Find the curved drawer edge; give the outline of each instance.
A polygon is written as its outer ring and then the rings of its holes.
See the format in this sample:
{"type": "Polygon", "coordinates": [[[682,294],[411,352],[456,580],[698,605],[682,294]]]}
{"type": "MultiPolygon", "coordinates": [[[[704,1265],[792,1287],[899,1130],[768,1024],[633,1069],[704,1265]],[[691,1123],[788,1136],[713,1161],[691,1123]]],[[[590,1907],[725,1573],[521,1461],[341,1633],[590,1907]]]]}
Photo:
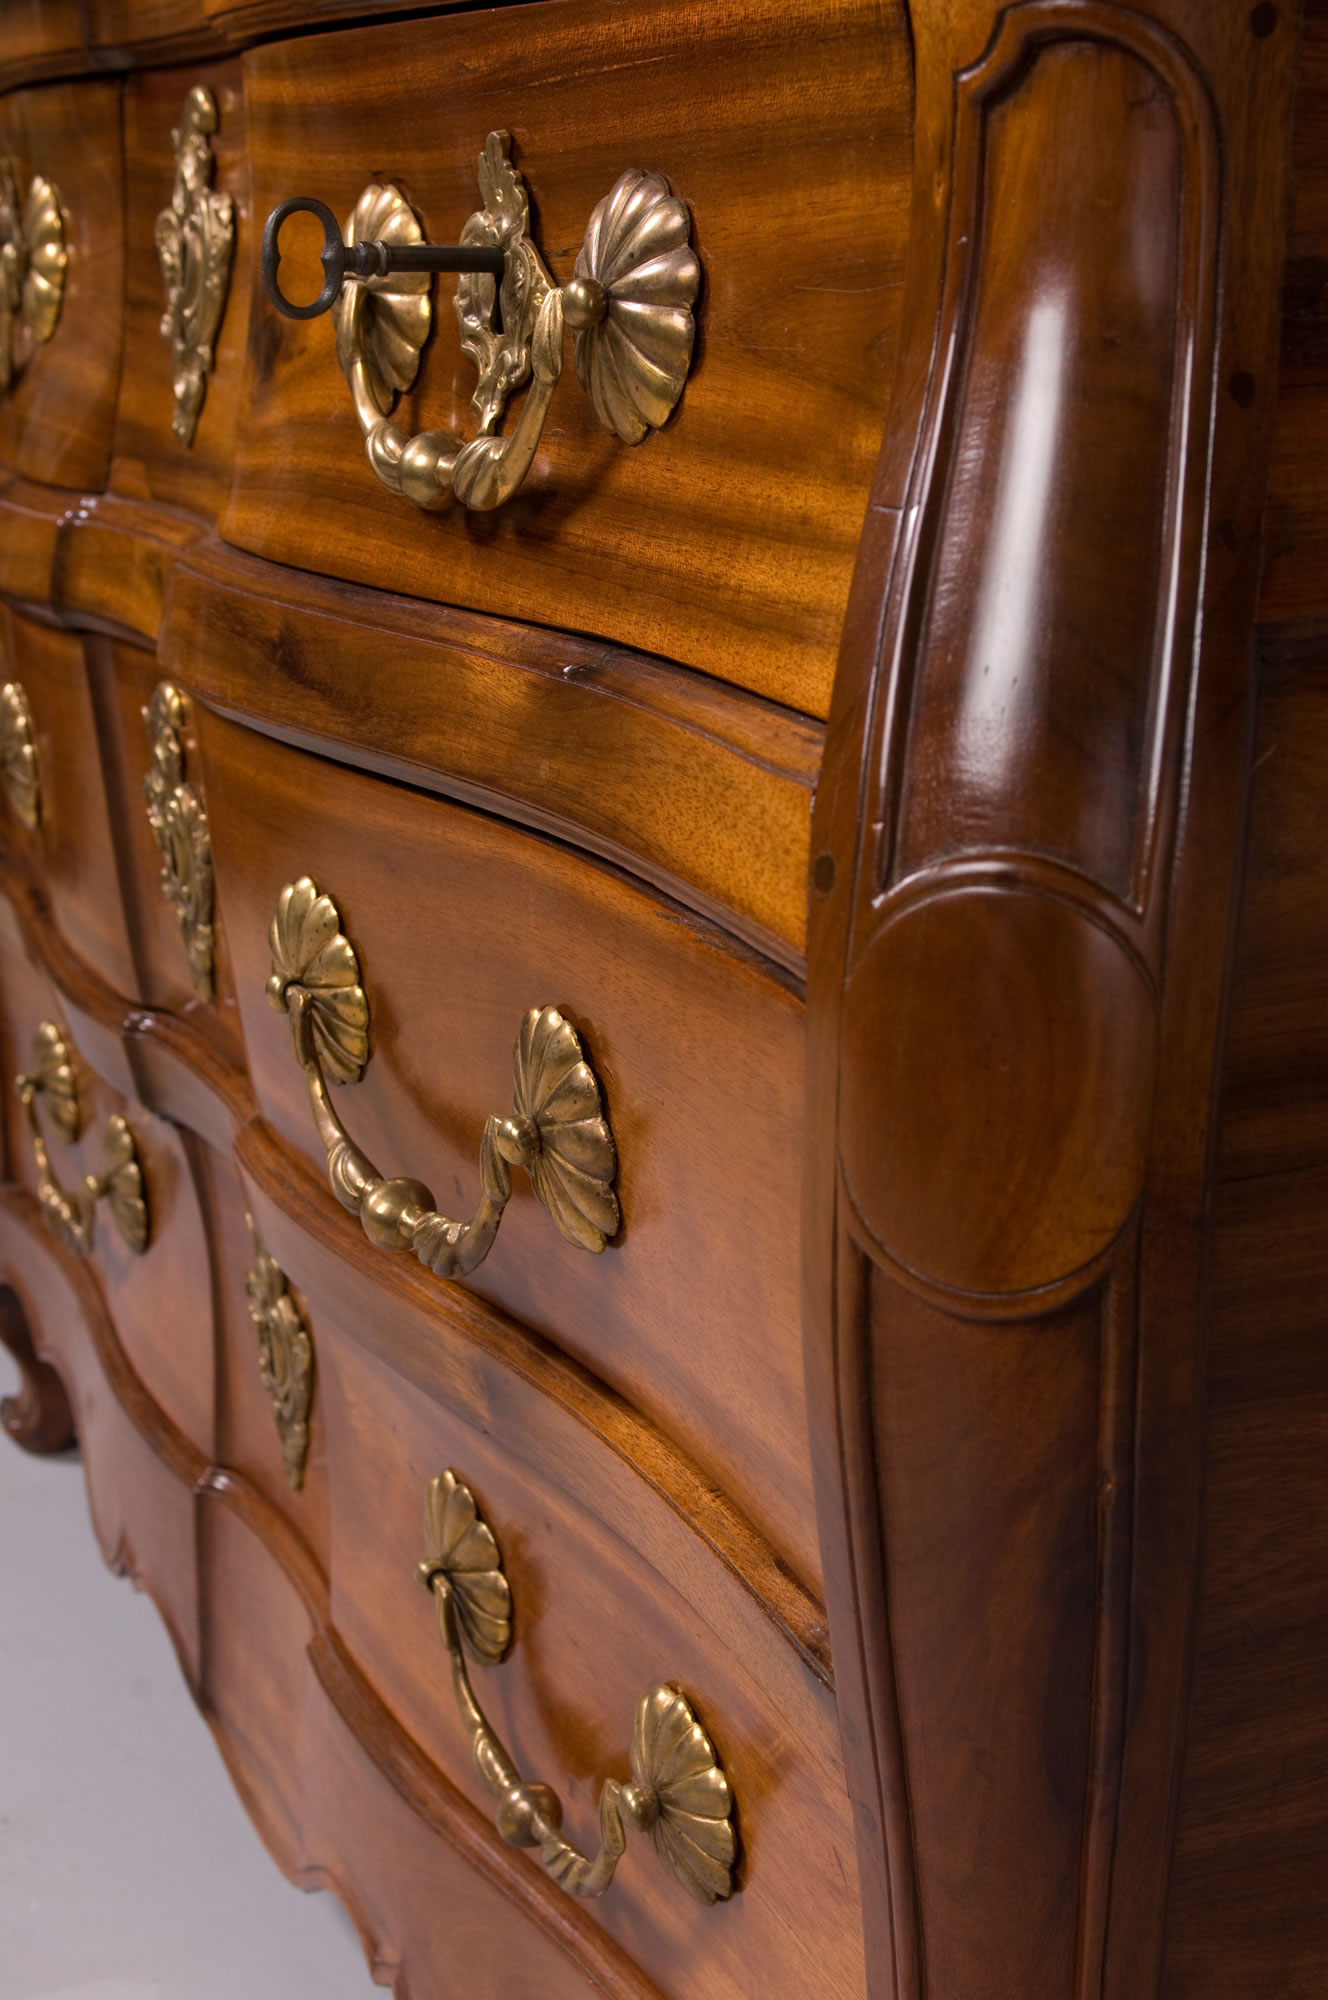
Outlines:
{"type": "Polygon", "coordinates": [[[210,537],[193,545],[173,567],[161,635],[160,661],[209,708],[278,739],[476,806],[603,857],[709,918],[802,982],[811,804],[825,738],[822,723],[676,663],[572,634],[305,575],[225,548],[210,537]]]}
{"type": "MultiPolygon", "coordinates": [[[[113,992],[50,926],[41,892],[11,861],[0,864],[0,889],[14,909],[29,953],[48,975],[68,1008],[78,1046],[109,1083],[235,1157],[280,1229],[283,1220],[386,1293],[428,1331],[417,1358],[428,1394],[439,1390],[422,1356],[440,1352],[439,1329],[446,1327],[456,1343],[485,1354],[605,1447],[633,1513],[646,1503],[662,1526],[672,1522],[683,1559],[717,1560],[759,1614],[785,1638],[796,1657],[827,1690],[834,1687],[824,1607],[741,1512],[672,1443],[582,1366],[461,1285],[444,1290],[409,1259],[384,1260],[348,1222],[311,1162],[286,1145],[255,1112],[247,1079],[188,1021],[140,1006],[113,992]]],[[[459,1372],[445,1392],[467,1414],[482,1417],[482,1411],[458,1401],[459,1372]]],[[[394,1351],[385,1357],[409,1374],[411,1361],[394,1351]]],[[[366,1321],[365,1345],[374,1345],[374,1322],[366,1321]]]]}

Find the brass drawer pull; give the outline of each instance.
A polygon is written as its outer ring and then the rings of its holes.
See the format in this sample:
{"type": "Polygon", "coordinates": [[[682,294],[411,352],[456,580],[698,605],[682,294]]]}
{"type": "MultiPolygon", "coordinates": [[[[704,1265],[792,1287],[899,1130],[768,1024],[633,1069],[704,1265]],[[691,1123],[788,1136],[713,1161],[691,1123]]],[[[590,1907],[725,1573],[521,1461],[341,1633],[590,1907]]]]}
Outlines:
{"type": "Polygon", "coordinates": [[[302,196],[283,203],[267,218],[261,268],[270,302],[287,317],[307,318],[333,311],[338,361],[350,385],[372,469],[385,485],[427,510],[454,498],[475,511],[495,508],[513,497],[531,467],[563,363],[565,326],[575,333],[575,368],[602,425],[632,445],[668,421],[680,399],[691,365],[700,265],[690,241],[690,215],[662,177],[633,169],[623,174],[591,216],[570,283],[558,288],[530,239],[525,181],[510,161],[508,133],[490,132],[477,166],[483,207],[467,220],[458,246],[429,245],[409,204],[395,187],[373,183],[363,191],[341,237],[326,205],[302,196]],[[409,437],[388,421],[396,396],[412,387],[432,318],[428,273],[437,269],[461,272],[455,304],[463,349],[480,373],[473,399],[481,431],[471,442],[441,430],[409,437]],[[280,228],[289,214],[311,212],[324,226],[324,287],[308,306],[295,306],[278,286],[280,228]],[[533,375],[534,380],[510,436],[497,435],[506,402],[533,375]]]}
{"type": "Polygon", "coordinates": [[[331,1106],[328,1078],[341,1084],[358,1081],[369,1059],[369,1011],[356,952],[342,933],[337,906],[306,875],[283,889],[270,934],[272,973],[266,988],[270,1001],[289,1015],[296,1057],[305,1071],[314,1121],[326,1152],[330,1185],[341,1204],[360,1219],[369,1240],[386,1249],[410,1250],[441,1278],[462,1277],[484,1260],[492,1245],[511,1192],[511,1166],[524,1166],[537,1195],[569,1242],[599,1252],[618,1229],[619,1213],[615,1192],[616,1151],[596,1076],[583,1057],[578,1036],[555,1008],[531,1009],[524,1018],[514,1053],[515,1095],[513,1115],[487,1118],[480,1144],[481,1200],[470,1222],[455,1222],[437,1212],[430,1190],[414,1178],[385,1178],[351,1139],[331,1106]]]}
{"type": "Polygon", "coordinates": [[[38,1199],[48,1225],[75,1255],[86,1258],[93,1248],[96,1203],[106,1199],[118,1230],[131,1251],[141,1255],[147,1248],[149,1228],[142,1174],[132,1133],[124,1117],[114,1113],[107,1119],[102,1173],[86,1175],[80,1188],[69,1194],[55,1176],[37,1114],[37,1100],[43,1099],[58,1133],[69,1144],[77,1140],[82,1125],[76,1073],[69,1045],[56,1023],[43,1021],[34,1036],[32,1075],[19,1074],[15,1084],[31,1134],[38,1173],[38,1199]]]}
{"type": "Polygon", "coordinates": [[[60,318],[68,261],[64,220],[59,192],[50,181],[34,175],[21,208],[13,162],[0,158],[0,391],[6,390],[31,359],[38,346],[51,340],[60,318]]]}
{"type": "Polygon", "coordinates": [[[440,1634],[450,1656],[454,1689],[479,1776],[499,1801],[496,1829],[510,1845],[538,1848],[543,1864],[567,1893],[589,1899],[607,1891],[626,1846],[626,1830],[650,1834],[659,1860],[694,1900],[708,1905],[731,1896],[736,1848],[731,1787],[721,1764],[684,1693],[666,1683],[651,1690],[638,1704],[630,1750],[631,1782],[606,1781],[600,1795],[600,1850],[593,1859],[582,1854],[561,1835],[562,1804],[549,1786],[523,1780],[474,1697],[461,1642],[486,1663],[500,1662],[511,1644],[512,1600],[497,1544],[468,1487],[449,1470],[431,1481],[425,1511],[426,1555],[417,1567],[420,1580],[435,1596],[440,1634]]]}

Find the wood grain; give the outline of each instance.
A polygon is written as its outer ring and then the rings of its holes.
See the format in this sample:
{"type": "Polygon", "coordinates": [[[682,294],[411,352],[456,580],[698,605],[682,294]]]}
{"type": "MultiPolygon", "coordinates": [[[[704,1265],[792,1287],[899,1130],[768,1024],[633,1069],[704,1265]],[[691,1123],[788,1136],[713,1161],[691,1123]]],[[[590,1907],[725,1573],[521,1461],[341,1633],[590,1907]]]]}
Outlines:
{"type": "Polygon", "coordinates": [[[157,70],[132,77],[125,86],[124,137],[127,229],[124,310],[125,361],[116,415],[110,485],[116,493],[214,518],[226,501],[242,393],[248,314],[247,268],[253,257],[243,89],[238,61],[205,69],[157,70]],[[213,188],[232,197],[235,231],[232,277],[193,444],[185,447],[172,432],[171,350],[160,334],[165,292],[154,237],[156,215],[170,203],[175,171],[172,131],[178,127],[187,92],[198,84],[212,92],[219,120],[210,144],[215,161],[213,188]]]}
{"type": "Polygon", "coordinates": [[[431,1992],[440,1971],[517,1992],[526,1984],[564,2000],[593,1991],[633,2000],[654,2000],[654,1988],[601,1931],[591,1912],[571,1901],[499,1840],[445,1777],[432,1768],[346,1656],[320,1611],[318,1584],[253,1490],[230,1474],[215,1473],[200,1487],[200,1535],[203,1551],[206,1679],[203,1706],[243,1799],[280,1865],[304,1887],[334,1887],[352,1912],[375,1979],[400,1995],[431,1992]],[[260,1618],[271,1648],[263,1655],[243,1640],[248,1616],[260,1618]]]}
{"type": "Polygon", "coordinates": [[[799,1002],[730,939],[596,865],[456,806],[322,762],[221,721],[200,705],[197,720],[216,861],[218,901],[230,942],[249,1066],[261,1112],[292,1146],[323,1165],[287,1020],[268,1003],[269,930],[282,887],[307,872],[337,902],[370,995],[374,1057],[342,1108],[359,1144],[389,1172],[426,1176],[448,1212],[468,1216],[478,1198],[477,1147],[485,1116],[508,1103],[514,1038],[529,1006],[566,1008],[602,1080],[619,1152],[622,1235],[600,1258],[566,1243],[527,1188],[515,1191],[493,1254],[467,1283],[583,1362],[665,1432],[755,1524],[814,1593],[818,1572],[801,1392],[794,1212],[799,1135],[802,1013],[799,1002]]]}
{"type": "Polygon", "coordinates": [[[95,491],[106,487],[122,349],[122,299],[125,219],[121,176],[116,167],[121,151],[120,85],[115,82],[81,82],[17,92],[0,99],[0,152],[11,156],[21,191],[36,174],[53,182],[61,195],[69,260],[59,321],[51,341],[40,348],[0,402],[0,459],[23,477],[62,487],[95,491]]]}
{"type": "Polygon", "coordinates": [[[1328,1516],[1328,1353],[1322,1268],[1328,1233],[1328,1127],[1322,1004],[1328,970],[1328,861],[1321,836],[1324,756],[1328,753],[1327,627],[1292,638],[1264,639],[1245,877],[1226,1052],[1213,1239],[1212,1311],[1205,1385],[1208,1420],[1195,1665],[1168,1927],[1165,1996],[1204,1993],[1227,2000],[1257,1989],[1274,1967],[1278,1993],[1305,2000],[1320,1990],[1328,1926],[1328,1716],[1319,1669],[1328,1641],[1322,1524],[1328,1516]]]}
{"type": "MultiPolygon", "coordinates": [[[[1143,1999],[1160,1991],[1175,1799],[1184,1737],[1201,1502],[1206,1202],[1244,810],[1259,521],[1272,427],[1294,24],[1283,9],[1214,10],[1191,1],[1008,9],[958,0],[913,11],[918,87],[914,221],[892,410],[872,502],[886,517],[861,548],[814,818],[808,990],[808,1159],[803,1246],[809,1408],[847,1770],[859,1807],[870,1990],[894,2000],[1143,1999]]],[[[1258,1930],[1268,1991],[1297,1958],[1270,1923],[1258,1930]]]]}
{"type": "MultiPolygon", "coordinates": [[[[344,215],[371,178],[399,183],[437,241],[448,241],[476,206],[476,157],[490,128],[510,130],[550,269],[565,282],[593,207],[634,163],[666,175],[691,208],[704,277],[696,362],[678,414],[662,433],[630,451],[600,429],[586,396],[564,379],[526,489],[495,515],[424,514],[381,487],[371,473],[327,322],[292,323],[257,298],[252,312],[243,426],[223,538],[269,558],[387,588],[595,634],[676,659],[812,714],[823,714],[894,353],[908,170],[908,53],[902,10],[849,0],[743,0],[718,12],[654,0],[625,9],[609,0],[549,0],[539,6],[468,13],[261,46],[244,58],[256,220],[292,194],[313,193],[344,215]]],[[[399,423],[469,433],[473,374],[460,352],[448,286],[440,286],[433,337],[399,423]]],[[[288,284],[302,283],[293,240],[288,284]]]]}
{"type": "Polygon", "coordinates": [[[1321,615],[1324,602],[1323,578],[1328,564],[1328,507],[1320,475],[1328,448],[1328,5],[1325,0],[1303,0],[1291,137],[1291,214],[1282,287],[1282,334],[1278,373],[1276,422],[1268,485],[1264,564],[1259,601],[1259,622],[1269,624],[1321,615]]]}
{"type": "Polygon", "coordinates": [[[744,1644],[733,1646],[722,1572],[675,1574],[651,1561],[614,1510],[589,1458],[574,1483],[541,1459],[541,1438],[526,1430],[515,1451],[499,1383],[483,1431],[443,1404],[422,1399],[387,1363],[365,1354],[344,1311],[341,1275],[306,1257],[303,1281],[318,1332],[322,1424],[327,1430],[332,1522],[331,1615],[346,1648],[410,1735],[488,1817],[494,1806],[475,1774],[451,1693],[433,1611],[415,1576],[427,1480],[451,1465],[474,1487],[503,1552],[516,1606],[517,1643],[507,1663],[476,1674],[477,1694],[521,1770],[550,1782],[563,1798],[569,1838],[594,1850],[598,1790],[606,1775],[622,1775],[636,1703],[651,1687],[667,1680],[686,1690],[723,1755],[742,1826],[741,1890],[730,1905],[711,1911],[693,1904],[658,1866],[647,1842],[629,1851],[595,1921],[666,1994],[689,2000],[734,2000],[749,1993],[753,1966],[777,1963],[790,1988],[840,2000],[862,1994],[861,1946],[845,1881],[852,1832],[835,1749],[833,1704],[808,1672],[792,1677],[776,1658],[785,1642],[753,1620],[744,1644]]]}
{"type": "Polygon", "coordinates": [[[796,973],[802,971],[810,807],[823,736],[815,723],[698,674],[580,638],[281,572],[206,541],[175,567],[160,659],[212,706],[291,741],[498,812],[597,852],[726,926],[796,973]]]}
{"type": "Polygon", "coordinates": [[[112,813],[107,798],[98,739],[98,718],[89,693],[82,640],[0,608],[0,638],[6,678],[15,678],[25,689],[32,717],[40,788],[40,819],[36,830],[23,827],[4,796],[0,808],[7,817],[11,842],[29,857],[49,893],[55,919],[76,951],[121,993],[135,991],[135,973],[116,864],[112,813]]]}
{"type": "Polygon", "coordinates": [[[129,1003],[109,989],[63,944],[40,895],[12,860],[5,864],[0,926],[16,954],[47,972],[81,1054],[95,1054],[98,1071],[165,1120],[203,1136],[217,1155],[236,1153],[267,1245],[297,1274],[314,1249],[341,1269],[343,1312],[352,1299],[358,1340],[412,1380],[422,1398],[445,1402],[482,1429],[497,1394],[508,1408],[511,1448],[538,1438],[544,1460],[579,1478],[591,1464],[632,1544],[675,1578],[720,1575],[732,1581],[725,1643],[740,1652],[751,1647],[750,1616],[779,1633],[782,1644],[766,1654],[768,1680],[809,1670],[821,1685],[831,1686],[823,1611],[746,1518],[663,1436],[583,1369],[463,1287],[440,1288],[412,1259],[384,1261],[359,1231],[349,1231],[320,1169],[282,1143],[255,1114],[250,1084],[189,1021],[129,1003]],[[381,1301],[393,1300],[392,1338],[381,1339],[381,1301]]]}
{"type": "MultiPolygon", "coordinates": [[[[71,1144],[59,1140],[38,1104],[56,1178],[70,1191],[101,1169],[106,1119],[114,1112],[127,1118],[138,1152],[149,1216],[149,1246],[142,1256],[130,1250],[115,1227],[106,1205],[98,1203],[89,1266],[114,1318],[126,1360],[153,1401],[200,1455],[214,1457],[212,1321],[206,1248],[196,1190],[178,1131],[106,1085],[91,1067],[72,1032],[82,1132],[71,1144]]],[[[0,944],[6,1005],[3,1064],[9,1154],[18,1182],[36,1193],[37,1179],[33,1150],[11,1082],[16,1075],[30,1068],[33,1036],[40,1021],[53,1018],[68,1028],[64,1010],[42,972],[18,956],[12,931],[0,944]]]]}

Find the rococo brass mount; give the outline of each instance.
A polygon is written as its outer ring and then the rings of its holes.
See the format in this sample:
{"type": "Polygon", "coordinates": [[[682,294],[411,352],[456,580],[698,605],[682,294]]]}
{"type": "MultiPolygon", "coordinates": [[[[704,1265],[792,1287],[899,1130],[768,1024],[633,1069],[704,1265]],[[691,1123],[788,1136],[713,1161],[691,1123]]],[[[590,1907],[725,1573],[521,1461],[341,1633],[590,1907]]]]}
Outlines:
{"type": "Polygon", "coordinates": [[[583,1057],[578,1035],[553,1006],[527,1011],[514,1052],[515,1095],[512,1116],[487,1118],[480,1147],[481,1199],[473,1217],[463,1224],[437,1212],[430,1189],[415,1179],[384,1177],[349,1136],[331,1105],[328,1082],[358,1082],[369,1059],[369,1010],[354,949],[343,934],[337,906],[306,875],[283,889],[270,933],[272,972],[266,988],[270,1002],[289,1016],[296,1057],[305,1071],[315,1124],[326,1152],[330,1185],[341,1204],[360,1219],[368,1239],[383,1249],[412,1250],[421,1262],[444,1279],[464,1276],[482,1262],[491,1248],[511,1192],[511,1167],[521,1165],[564,1237],[581,1248],[599,1252],[618,1229],[619,1211],[615,1193],[616,1153],[597,1078],[583,1057]]]}
{"type": "Polygon", "coordinates": [[[483,207],[467,220],[458,246],[426,245],[418,220],[397,188],[374,183],[363,191],[342,236],[325,205],[300,196],[274,209],[263,234],[262,271],[268,296],[279,311],[299,319],[332,309],[340,364],[349,382],[371,465],[382,483],[427,510],[455,498],[471,510],[493,509],[513,497],[531,467],[563,363],[565,327],[574,331],[576,371],[601,423],[625,443],[636,444],[673,415],[690,370],[700,266],[690,241],[690,213],[661,176],[634,169],[624,172],[590,217],[571,282],[559,288],[529,238],[529,210],[524,180],[509,158],[509,134],[490,132],[478,168],[483,207]],[[479,436],[468,442],[448,431],[426,431],[409,438],[388,420],[397,394],[411,388],[432,321],[429,272],[461,271],[455,303],[463,350],[476,365],[479,436]],[[325,285],[310,306],[293,305],[278,284],[280,227],[297,209],[315,213],[323,223],[325,285]],[[533,376],[533,381],[510,435],[497,434],[507,400],[533,376]]]}
{"type": "Polygon", "coordinates": [[[294,1491],[302,1488],[309,1445],[309,1420],[313,1394],[314,1354],[311,1333],[289,1289],[285,1274],[262,1244],[252,1217],[247,1215],[253,1246],[253,1258],[245,1279],[246,1303],[258,1337],[260,1377],[271,1401],[288,1484],[294,1491]]]}
{"type": "Polygon", "coordinates": [[[52,183],[40,176],[33,176],[21,207],[13,162],[5,158],[0,161],[0,391],[4,391],[27,364],[38,346],[52,339],[61,313],[68,262],[64,223],[59,193],[52,183]]]}
{"type": "Polygon", "coordinates": [[[161,325],[162,336],[170,343],[175,409],[171,427],[183,445],[191,446],[206,391],[206,380],[214,365],[214,344],[226,299],[234,248],[233,197],[213,190],[214,158],[210,141],[219,124],[215,99],[205,87],[196,85],[187,94],[179,126],[171,133],[177,162],[171,202],[157,217],[155,239],[166,292],[166,308],[161,325]]]}
{"type": "Polygon", "coordinates": [[[440,1633],[450,1658],[454,1690],[480,1778],[499,1801],[496,1823],[501,1837],[511,1845],[537,1848],[544,1865],[567,1893],[584,1898],[598,1897],[608,1889],[625,1850],[627,1830],[650,1835],[658,1858],[679,1885],[706,1906],[730,1897],[736,1849],[731,1788],[724,1771],[685,1694],[666,1683],[653,1689],[638,1704],[630,1752],[631,1781],[606,1780],[600,1795],[600,1851],[593,1859],[580,1853],[561,1835],[562,1803],[548,1785],[523,1780],[473,1695],[462,1643],[488,1664],[502,1660],[511,1643],[512,1599],[498,1547],[467,1486],[448,1470],[430,1483],[425,1512],[426,1555],[417,1567],[420,1580],[435,1598],[440,1633]]]}
{"type": "Polygon", "coordinates": [[[82,1119],[75,1065],[71,1048],[56,1022],[42,1021],[34,1037],[32,1073],[17,1076],[16,1087],[33,1142],[38,1178],[37,1198],[49,1227],[78,1257],[87,1257],[93,1248],[96,1204],[105,1198],[120,1234],[133,1253],[141,1254],[148,1245],[148,1216],[141,1169],[133,1136],[123,1116],[112,1114],[106,1124],[102,1173],[86,1175],[80,1188],[69,1194],[56,1179],[37,1114],[37,1099],[43,1101],[61,1139],[70,1144],[78,1140],[82,1119]]]}
{"type": "Polygon", "coordinates": [[[143,783],[147,817],[161,858],[161,892],[174,909],[196,992],[203,1001],[213,999],[214,881],[207,811],[197,789],[185,779],[184,735],[190,720],[188,696],[172,682],[164,681],[157,685],[149,704],[142,712],[151,748],[151,761],[143,783]]]}

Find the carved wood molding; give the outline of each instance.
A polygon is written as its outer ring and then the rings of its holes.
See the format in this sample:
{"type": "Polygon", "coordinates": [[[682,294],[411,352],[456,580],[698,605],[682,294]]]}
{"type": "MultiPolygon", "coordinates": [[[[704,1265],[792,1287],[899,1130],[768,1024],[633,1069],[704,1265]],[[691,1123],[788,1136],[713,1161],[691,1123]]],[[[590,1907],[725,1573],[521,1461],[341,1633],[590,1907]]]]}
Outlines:
{"type": "Polygon", "coordinates": [[[847,1761],[858,1811],[872,1999],[1143,2000],[1157,1991],[1185,1700],[1200,1483],[1205,1188],[1244,796],[1252,607],[1276,340],[1287,84],[1294,30],[1259,38],[1246,13],[1162,0],[1138,10],[1094,0],[1028,0],[1004,10],[973,1],[913,12],[918,88],[914,218],[899,374],[845,636],[814,823],[810,926],[806,1318],[827,1591],[847,1761]]]}

